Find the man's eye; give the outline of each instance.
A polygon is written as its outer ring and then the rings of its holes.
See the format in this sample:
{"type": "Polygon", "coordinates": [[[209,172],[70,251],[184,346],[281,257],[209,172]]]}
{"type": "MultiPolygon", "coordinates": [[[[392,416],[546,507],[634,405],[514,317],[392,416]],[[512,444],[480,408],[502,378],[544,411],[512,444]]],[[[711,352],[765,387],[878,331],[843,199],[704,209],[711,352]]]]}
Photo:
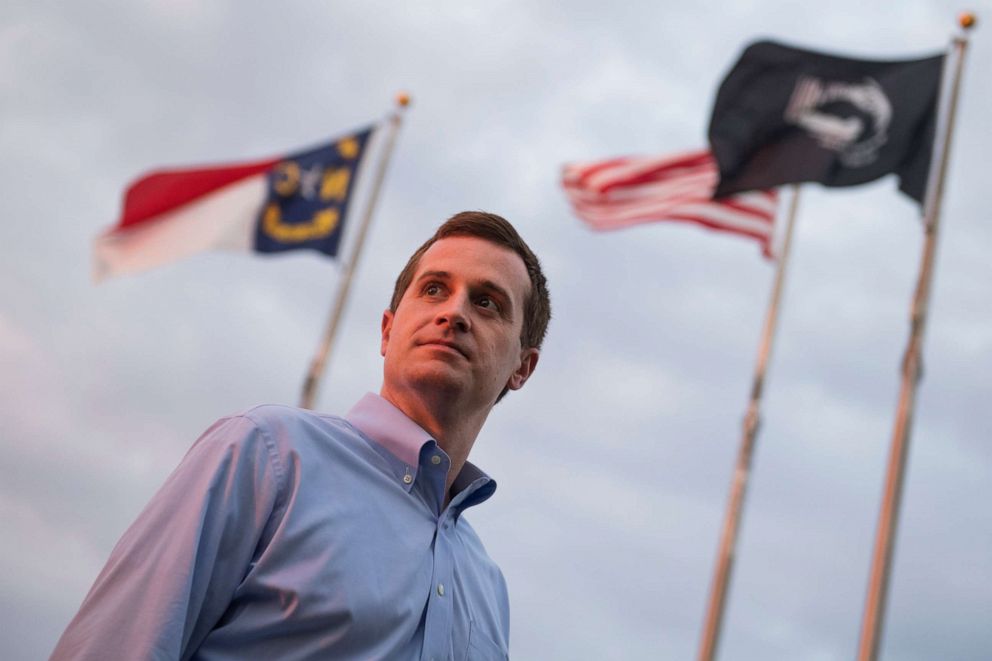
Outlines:
{"type": "Polygon", "coordinates": [[[426,286],[423,291],[426,295],[431,296],[435,296],[441,293],[441,289],[439,285],[432,283],[426,286]]]}
{"type": "Polygon", "coordinates": [[[496,301],[492,298],[488,296],[482,296],[477,299],[477,305],[485,309],[498,310],[499,307],[496,301]]]}

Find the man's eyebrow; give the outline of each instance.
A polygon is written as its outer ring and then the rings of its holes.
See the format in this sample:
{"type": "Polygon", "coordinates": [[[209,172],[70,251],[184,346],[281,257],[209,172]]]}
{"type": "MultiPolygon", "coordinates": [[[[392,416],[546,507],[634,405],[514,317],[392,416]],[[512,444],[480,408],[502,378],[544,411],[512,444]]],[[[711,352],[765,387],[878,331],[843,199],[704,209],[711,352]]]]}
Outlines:
{"type": "Polygon", "coordinates": [[[416,279],[418,282],[426,278],[432,278],[449,279],[450,277],[450,273],[445,271],[432,270],[430,271],[426,271],[420,274],[416,279]]]}
{"type": "Polygon", "coordinates": [[[483,288],[493,291],[499,295],[500,297],[504,299],[507,305],[511,305],[513,300],[508,290],[496,283],[490,280],[484,280],[481,284],[483,288]]]}

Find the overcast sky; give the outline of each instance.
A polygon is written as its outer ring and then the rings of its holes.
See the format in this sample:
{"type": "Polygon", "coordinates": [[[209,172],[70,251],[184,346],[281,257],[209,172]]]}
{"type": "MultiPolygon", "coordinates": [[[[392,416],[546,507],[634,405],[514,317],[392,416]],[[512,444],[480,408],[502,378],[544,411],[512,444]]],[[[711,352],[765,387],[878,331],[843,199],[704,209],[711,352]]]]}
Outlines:
{"type": "MultiPolygon", "coordinates": [[[[857,57],[919,57],[947,48],[958,7],[939,2],[590,2],[394,2],[5,1],[0,14],[0,247],[0,655],[13,661],[46,657],[118,538],[202,430],[218,417],[263,402],[295,403],[337,284],[336,264],[309,252],[270,258],[215,252],[96,286],[89,281],[91,239],[116,219],[126,183],[150,168],[267,157],[304,147],[383,118],[397,90],[409,90],[414,100],[402,129],[318,408],[340,414],[381,381],[378,324],[396,273],[409,253],[447,216],[464,209],[486,209],[509,217],[541,257],[549,278],[555,314],[536,375],[495,409],[472,457],[499,481],[498,494],[470,516],[511,586],[511,654],[518,659],[690,659],[695,653],[773,269],[751,241],[677,224],[648,224],[612,234],[593,234],[571,215],[557,182],[561,163],[627,154],[664,154],[702,147],[716,85],[747,42],[766,37],[857,57]]],[[[854,658],[922,239],[918,209],[889,179],[840,191],[805,185],[722,641],[720,659],[811,661],[854,658]]],[[[987,659],[992,652],[992,392],[992,224],[987,205],[992,38],[981,23],[972,38],[950,170],[922,382],[912,439],[883,646],[886,660],[987,659]]]]}

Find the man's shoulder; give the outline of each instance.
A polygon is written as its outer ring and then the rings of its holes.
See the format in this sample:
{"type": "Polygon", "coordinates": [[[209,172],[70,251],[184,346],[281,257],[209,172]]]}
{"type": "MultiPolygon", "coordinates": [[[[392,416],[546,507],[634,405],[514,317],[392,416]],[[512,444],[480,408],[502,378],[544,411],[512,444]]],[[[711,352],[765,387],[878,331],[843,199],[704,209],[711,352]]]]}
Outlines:
{"type": "Polygon", "coordinates": [[[311,445],[314,440],[324,447],[330,439],[338,441],[357,437],[357,430],[341,416],[327,414],[283,404],[260,404],[221,418],[215,423],[213,428],[226,428],[233,431],[232,437],[260,436],[268,444],[281,451],[298,449],[302,446],[311,445]]]}
{"type": "Polygon", "coordinates": [[[342,420],[339,416],[324,414],[310,410],[283,404],[259,404],[230,415],[225,418],[245,418],[257,426],[262,427],[273,425],[282,425],[290,423],[322,421],[336,423],[342,420]]]}
{"type": "Polygon", "coordinates": [[[191,446],[190,453],[195,455],[226,457],[225,461],[250,462],[254,465],[271,464],[278,474],[291,474],[300,467],[307,467],[308,474],[321,473],[324,481],[351,474],[358,466],[381,465],[383,451],[344,418],[285,405],[267,404],[252,407],[219,419],[191,446]]]}

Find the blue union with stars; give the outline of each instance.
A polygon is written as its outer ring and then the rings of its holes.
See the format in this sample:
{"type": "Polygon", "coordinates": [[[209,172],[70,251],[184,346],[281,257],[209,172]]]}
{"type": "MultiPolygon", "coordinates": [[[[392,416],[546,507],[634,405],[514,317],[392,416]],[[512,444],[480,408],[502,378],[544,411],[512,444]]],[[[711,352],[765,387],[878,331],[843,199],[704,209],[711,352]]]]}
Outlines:
{"type": "Polygon", "coordinates": [[[268,253],[299,249],[313,249],[332,257],[336,256],[357,171],[373,128],[371,127],[307,151],[292,155],[276,164],[269,173],[267,194],[256,226],[255,251],[268,253]]]}

